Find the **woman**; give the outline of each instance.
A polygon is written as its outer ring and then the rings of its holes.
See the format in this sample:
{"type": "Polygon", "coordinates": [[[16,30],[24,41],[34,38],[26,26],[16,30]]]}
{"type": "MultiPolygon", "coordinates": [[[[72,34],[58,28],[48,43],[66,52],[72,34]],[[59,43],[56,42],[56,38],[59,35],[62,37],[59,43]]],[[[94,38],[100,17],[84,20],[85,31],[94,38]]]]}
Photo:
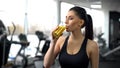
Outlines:
{"type": "MultiPolygon", "coordinates": [[[[73,7],[69,10],[67,15],[66,18],[65,25],[66,23],[66,31],[71,33],[70,34],[70,35],[66,37],[60,36],[59,38],[55,38],[53,34],[53,33],[57,28],[54,30],[53,29],[52,35],[52,39],[50,47],[44,57],[44,67],[46,68],[50,68],[50,67],[53,63],[55,59],[58,55],[59,53],[59,62],[61,66],[61,68],[88,68],[89,62],[91,63],[91,67],[94,68],[98,68],[99,58],[99,51],[97,43],[94,41],[93,40],[93,29],[91,29],[91,25],[89,21],[87,21],[91,19],[88,19],[85,9],[77,6],[76,6],[74,7],[73,7]],[[83,35],[81,30],[84,26],[85,28],[85,35],[83,35]]],[[[92,20],[91,21],[92,23],[92,20]]]]}

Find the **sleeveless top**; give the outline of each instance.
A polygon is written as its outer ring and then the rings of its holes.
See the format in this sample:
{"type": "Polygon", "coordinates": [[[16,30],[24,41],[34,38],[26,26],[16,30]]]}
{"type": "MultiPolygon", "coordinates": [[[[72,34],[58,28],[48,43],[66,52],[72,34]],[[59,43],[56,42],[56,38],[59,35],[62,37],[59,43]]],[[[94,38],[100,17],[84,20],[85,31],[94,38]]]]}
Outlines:
{"type": "Polygon", "coordinates": [[[87,40],[88,40],[86,37],[82,43],[82,45],[78,53],[77,53],[73,55],[67,53],[67,44],[69,36],[68,36],[65,41],[61,50],[60,55],[59,53],[59,58],[58,59],[61,66],[61,68],[88,68],[89,63],[89,59],[87,55],[86,48],[87,40]]]}

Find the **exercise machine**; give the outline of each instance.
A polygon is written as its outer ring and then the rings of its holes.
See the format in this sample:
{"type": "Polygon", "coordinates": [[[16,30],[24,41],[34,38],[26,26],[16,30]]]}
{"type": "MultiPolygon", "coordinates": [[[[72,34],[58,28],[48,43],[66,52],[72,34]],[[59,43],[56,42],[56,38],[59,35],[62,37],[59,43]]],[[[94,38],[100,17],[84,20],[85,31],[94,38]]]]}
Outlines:
{"type": "Polygon", "coordinates": [[[43,57],[47,50],[48,50],[50,42],[50,40],[48,40],[46,36],[45,36],[43,32],[39,31],[36,31],[35,33],[39,40],[38,46],[36,47],[36,51],[35,56],[38,57],[36,56],[41,57],[37,54],[39,53],[43,54],[40,56],[43,57]],[[41,41],[44,41],[44,43],[41,50],[40,51],[40,47],[41,41]]]}
{"type": "Polygon", "coordinates": [[[117,46],[111,49],[106,47],[106,42],[104,38],[102,38],[102,37],[104,33],[102,33],[98,35],[98,42],[100,50],[100,60],[105,61],[106,60],[111,61],[120,61],[120,59],[118,60],[116,56],[115,55],[118,51],[119,53],[119,57],[120,55],[120,40],[116,40],[111,43],[110,45],[113,46],[117,46]],[[117,41],[117,42],[116,43],[116,41],[117,41]]]}
{"type": "Polygon", "coordinates": [[[34,64],[35,68],[43,68],[43,60],[44,56],[48,49],[50,44],[50,40],[48,40],[44,33],[40,31],[36,31],[35,33],[38,38],[39,42],[37,47],[36,48],[36,53],[35,54],[36,60],[34,60],[34,64]],[[44,44],[41,46],[40,45],[42,40],[43,42],[44,40],[44,44]],[[40,47],[41,47],[43,49],[40,49],[40,47]],[[40,55],[37,54],[40,53],[40,55]]]}
{"type": "Polygon", "coordinates": [[[29,43],[25,34],[22,33],[18,36],[20,41],[12,41],[12,43],[16,44],[20,44],[21,46],[21,47],[16,56],[14,62],[13,68],[19,68],[17,67],[26,68],[28,64],[28,56],[25,55],[25,48],[29,46],[30,42],[29,43]],[[23,51],[23,52],[22,53],[22,51],[23,51]]]}
{"type": "MultiPolygon", "coordinates": [[[[14,28],[11,36],[11,39],[10,40],[7,39],[8,34],[10,34],[10,32],[8,31],[9,33],[7,33],[7,31],[3,23],[0,19],[0,68],[4,68],[5,64],[7,64],[7,61],[9,56],[9,51],[10,51],[11,43],[13,37],[13,35],[16,29],[16,27],[15,26],[14,23],[12,23],[14,28]]],[[[10,30],[8,29],[8,30],[10,30]]]]}
{"type": "Polygon", "coordinates": [[[8,33],[7,32],[5,27],[2,21],[0,19],[0,68],[5,68],[7,63],[8,63],[9,53],[11,46],[11,44],[20,44],[21,46],[21,47],[15,59],[13,64],[13,68],[17,68],[21,66],[21,68],[25,68],[27,65],[27,58],[24,53],[26,52],[23,52],[23,54],[21,54],[22,49],[24,51],[25,49],[29,44],[29,42],[27,40],[26,36],[24,34],[20,34],[19,36],[19,40],[21,41],[13,41],[13,36],[16,29],[16,27],[14,23],[12,23],[13,25],[13,29],[12,33],[11,33],[10,32],[9,28],[8,26],[8,31],[9,33],[8,33]],[[11,35],[11,39],[9,41],[7,37],[8,35],[9,34],[10,35],[11,34],[11,35]],[[18,59],[21,59],[19,58],[23,58],[20,60],[21,62],[22,63],[18,62],[18,59]]]}

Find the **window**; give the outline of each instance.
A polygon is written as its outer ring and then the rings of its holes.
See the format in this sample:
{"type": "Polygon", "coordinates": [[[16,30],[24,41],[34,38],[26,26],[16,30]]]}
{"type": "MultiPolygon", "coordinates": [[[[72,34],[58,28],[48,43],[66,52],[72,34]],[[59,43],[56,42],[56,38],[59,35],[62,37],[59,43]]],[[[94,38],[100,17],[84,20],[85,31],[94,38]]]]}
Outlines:
{"type": "MultiPolygon", "coordinates": [[[[27,33],[28,41],[30,41],[30,45],[29,46],[26,50],[31,50],[29,51],[35,52],[35,48],[38,44],[38,39],[35,35],[35,31],[37,30],[42,31],[47,35],[49,36],[50,34],[51,29],[57,24],[57,19],[56,21],[57,16],[57,12],[56,1],[54,0],[41,0],[43,1],[39,0],[1,0],[0,3],[0,18],[4,23],[7,29],[8,25],[10,28],[11,33],[13,30],[12,21],[15,24],[16,28],[15,34],[14,35],[13,40],[18,41],[19,41],[18,39],[18,35],[21,33],[27,33]],[[34,40],[32,39],[30,38],[34,38],[34,40]]],[[[16,50],[16,54],[13,50],[17,49],[18,50],[19,50],[20,46],[16,44],[12,44],[10,52],[10,57],[15,57],[17,52],[19,51],[17,51],[16,50]]],[[[10,36],[7,38],[10,39],[10,36]]]]}
{"type": "Polygon", "coordinates": [[[28,0],[28,33],[30,34],[34,34],[36,30],[42,31],[47,34],[49,35],[49,31],[53,28],[53,26],[57,24],[57,20],[56,22],[57,15],[56,17],[57,13],[57,12],[56,8],[57,9],[56,5],[56,1],[52,0],[41,0],[43,1],[39,0],[29,0],[31,1],[28,0]]]}

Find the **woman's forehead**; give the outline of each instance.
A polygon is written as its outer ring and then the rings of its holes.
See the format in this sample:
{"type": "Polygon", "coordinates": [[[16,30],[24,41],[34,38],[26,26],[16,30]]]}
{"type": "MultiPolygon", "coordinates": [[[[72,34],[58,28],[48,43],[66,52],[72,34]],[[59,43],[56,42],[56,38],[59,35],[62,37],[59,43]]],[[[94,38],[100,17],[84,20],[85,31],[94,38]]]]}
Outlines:
{"type": "Polygon", "coordinates": [[[74,11],[68,11],[67,16],[75,16],[76,15],[74,11]]]}

